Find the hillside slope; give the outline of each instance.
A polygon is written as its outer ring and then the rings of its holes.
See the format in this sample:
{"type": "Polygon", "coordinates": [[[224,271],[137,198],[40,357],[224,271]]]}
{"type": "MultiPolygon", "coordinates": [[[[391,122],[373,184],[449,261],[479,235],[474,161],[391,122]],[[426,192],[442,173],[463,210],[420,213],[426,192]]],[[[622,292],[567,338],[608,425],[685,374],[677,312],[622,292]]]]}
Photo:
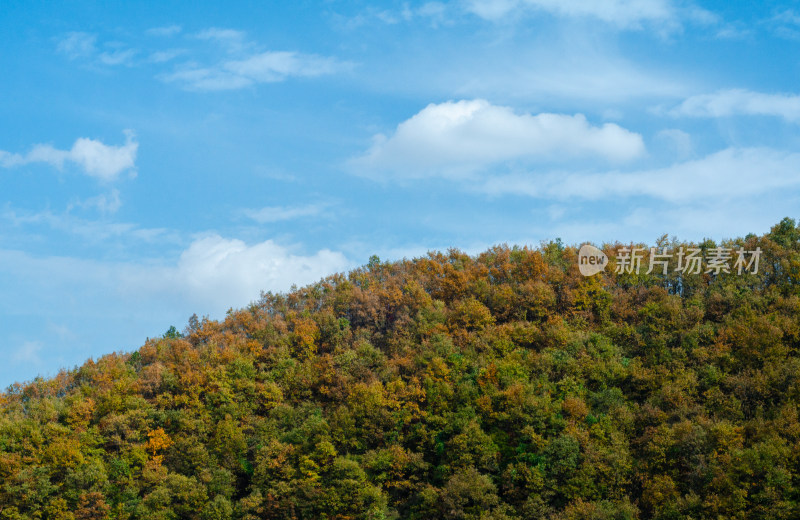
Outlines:
{"type": "MultiPolygon", "coordinates": [[[[578,274],[577,249],[555,242],[536,249],[496,247],[474,258],[455,250],[410,261],[383,263],[375,259],[362,268],[283,295],[270,295],[218,322],[193,318],[182,334],[172,330],[131,353],[109,355],[47,380],[15,385],[0,397],[0,519],[189,518],[216,519],[541,519],[712,518],[785,519],[800,518],[800,228],[787,218],[766,235],[728,241],[725,247],[764,251],[758,274],[615,274],[612,267],[589,279],[578,274]]],[[[707,241],[700,245],[706,253],[716,245],[707,241]]],[[[618,245],[603,248],[610,257],[618,245]]]]}

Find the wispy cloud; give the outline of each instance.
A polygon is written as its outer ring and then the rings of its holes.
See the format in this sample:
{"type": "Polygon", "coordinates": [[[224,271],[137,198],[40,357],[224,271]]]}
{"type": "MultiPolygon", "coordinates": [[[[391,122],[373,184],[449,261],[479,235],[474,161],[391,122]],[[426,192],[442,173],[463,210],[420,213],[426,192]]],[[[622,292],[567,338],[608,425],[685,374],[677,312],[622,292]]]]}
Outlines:
{"type": "Polygon", "coordinates": [[[153,52],[149,55],[148,60],[152,63],[165,63],[177,58],[187,52],[185,49],[167,49],[169,50],[157,51],[153,52]]]}
{"type": "Polygon", "coordinates": [[[468,0],[465,5],[468,10],[484,18],[493,20],[505,17],[526,10],[535,10],[547,12],[557,16],[572,17],[590,17],[625,27],[637,24],[643,21],[662,20],[670,19],[674,16],[673,8],[670,2],[665,0],[581,0],[570,2],[565,2],[557,0],[468,0]]]}
{"type": "Polygon", "coordinates": [[[583,115],[539,114],[515,113],[511,108],[493,105],[481,99],[429,105],[411,118],[399,124],[394,134],[388,137],[381,134],[374,137],[374,143],[365,155],[351,160],[349,164],[355,172],[369,176],[390,175],[409,178],[436,176],[455,178],[468,176],[489,166],[511,161],[558,161],[568,158],[592,156],[611,161],[628,161],[641,156],[645,150],[642,137],[615,124],[608,123],[601,126],[592,126],[583,115]]]}
{"type": "Polygon", "coordinates": [[[101,194],[73,204],[66,210],[68,211],[75,206],[83,208],[93,208],[97,210],[102,214],[112,214],[117,212],[121,208],[122,203],[119,190],[115,188],[106,194],[101,194]]]}
{"type": "Polygon", "coordinates": [[[739,115],[755,115],[780,117],[788,121],[795,122],[800,121],[800,96],[793,94],[770,94],[741,89],[730,89],[719,91],[715,93],[691,96],[669,112],[672,116],[704,117],[708,118],[725,117],[739,115]]]}
{"type": "Polygon", "coordinates": [[[130,65],[134,56],[139,52],[135,49],[125,49],[123,50],[119,50],[103,52],[98,55],[98,61],[103,64],[111,66],[120,65],[130,65]]]}
{"type": "Polygon", "coordinates": [[[191,64],[163,77],[166,82],[176,82],[191,90],[231,90],[262,83],[280,82],[292,77],[308,78],[331,74],[350,69],[352,65],[329,57],[285,51],[269,51],[252,55],[243,59],[229,60],[210,67],[201,67],[191,64]]]}
{"type": "Polygon", "coordinates": [[[95,53],[95,49],[97,37],[96,35],[83,32],[70,32],[63,36],[57,43],[57,51],[66,55],[70,60],[89,57],[95,53]]]}
{"type": "Polygon", "coordinates": [[[211,42],[221,48],[226,54],[226,59],[210,64],[194,61],[190,61],[180,64],[171,72],[159,76],[163,81],[178,84],[189,90],[206,91],[234,90],[258,84],[281,82],[291,78],[308,78],[329,75],[351,69],[352,64],[329,57],[292,51],[268,51],[260,50],[257,44],[248,40],[245,32],[233,29],[217,28],[208,28],[194,35],[198,39],[211,42]]]}
{"type": "Polygon", "coordinates": [[[83,32],[71,32],[62,36],[58,41],[56,48],[57,52],[65,55],[71,60],[79,60],[103,66],[131,65],[134,57],[139,51],[119,42],[108,42],[98,47],[97,35],[83,32]]]}
{"type": "Polygon", "coordinates": [[[459,51],[448,55],[442,72],[432,76],[419,76],[429,84],[440,85],[444,92],[454,92],[461,98],[513,99],[526,104],[535,102],[543,106],[576,106],[609,109],[635,105],[639,103],[669,100],[674,103],[697,91],[696,77],[675,74],[651,62],[632,60],[630,55],[623,54],[606,40],[579,30],[570,29],[553,36],[542,36],[525,45],[508,42],[500,42],[497,49],[470,48],[469,55],[459,51]]]}
{"type": "Polygon", "coordinates": [[[37,144],[28,153],[23,155],[0,150],[0,166],[10,168],[33,163],[45,163],[60,169],[68,162],[77,165],[85,174],[103,181],[112,181],[125,171],[135,172],[135,162],[138,149],[138,144],[132,131],[125,130],[126,142],[122,146],[107,145],[98,140],[87,138],[78,138],[70,150],[60,150],[48,144],[37,144]]]}
{"type": "Polygon", "coordinates": [[[257,209],[246,209],[242,211],[244,215],[258,223],[270,223],[297,219],[318,216],[326,209],[327,205],[323,204],[310,204],[301,206],[270,206],[257,209]]]}
{"type": "Polygon", "coordinates": [[[246,40],[246,33],[238,30],[221,28],[208,28],[196,34],[196,38],[212,41],[225,48],[230,52],[239,52],[243,50],[247,47],[252,46],[246,40]]]}
{"type": "Polygon", "coordinates": [[[392,25],[417,21],[427,22],[431,27],[436,28],[441,25],[452,25],[454,21],[452,16],[460,10],[447,3],[436,1],[430,1],[418,6],[412,6],[407,3],[395,9],[371,6],[367,6],[364,10],[353,16],[348,17],[342,16],[334,16],[334,20],[341,27],[348,30],[352,30],[378,22],[383,24],[392,25]]]}
{"type": "Polygon", "coordinates": [[[26,234],[33,234],[40,230],[36,228],[44,227],[81,238],[91,243],[105,242],[111,239],[120,239],[126,246],[132,244],[157,243],[162,245],[179,243],[182,239],[176,231],[165,228],[145,228],[130,222],[113,221],[105,219],[96,220],[79,217],[74,214],[74,208],[97,209],[102,213],[104,209],[110,214],[117,204],[122,204],[114,190],[110,193],[73,202],[62,212],[47,210],[33,212],[19,209],[6,204],[0,212],[0,217],[7,225],[22,228],[26,234]]]}
{"type": "Polygon", "coordinates": [[[664,29],[672,30],[680,27],[680,20],[685,19],[701,23],[714,23],[718,18],[704,9],[691,5],[685,7],[675,5],[671,0],[581,0],[573,1],[551,0],[466,0],[463,4],[466,10],[485,19],[495,21],[518,17],[528,14],[540,12],[563,18],[585,18],[597,20],[622,29],[641,29],[646,24],[655,24],[664,29]]]}
{"type": "Polygon", "coordinates": [[[792,214],[797,202],[795,197],[765,195],[757,198],[737,201],[734,205],[727,200],[714,198],[680,204],[670,204],[651,200],[635,201],[598,210],[597,206],[576,202],[565,205],[568,209],[563,215],[549,219],[543,215],[541,219],[531,223],[528,236],[538,239],[524,241],[535,244],[541,238],[562,238],[565,243],[579,243],[589,240],[595,243],[619,241],[623,243],[630,241],[651,243],[664,233],[686,240],[700,241],[707,237],[719,239],[745,236],[749,232],[761,234],[768,231],[772,225],[788,214],[792,214]]]}
{"type": "Polygon", "coordinates": [[[774,32],[777,36],[792,40],[796,40],[800,39],[800,15],[792,9],[784,9],[776,14],[765,22],[774,32]]]}
{"type": "Polygon", "coordinates": [[[354,16],[334,18],[344,29],[352,29],[378,22],[392,25],[405,22],[423,21],[435,28],[441,25],[452,25],[472,16],[476,16],[486,21],[497,23],[517,22],[533,16],[544,14],[567,20],[584,19],[594,22],[599,21],[607,26],[620,30],[630,30],[655,29],[661,36],[680,31],[684,22],[704,26],[715,26],[722,23],[720,17],[714,13],[690,2],[678,0],[529,0],[454,0],[449,2],[430,1],[417,6],[411,6],[406,2],[399,8],[368,7],[354,16]]]}
{"type": "Polygon", "coordinates": [[[520,195],[557,200],[579,199],[613,201],[629,197],[644,196],[672,203],[708,200],[728,201],[747,198],[784,189],[800,187],[800,154],[766,148],[728,148],[699,159],[677,163],[663,168],[626,172],[615,171],[602,173],[556,172],[545,174],[518,174],[493,177],[477,189],[490,195],[520,195]]]}
{"type": "Polygon", "coordinates": [[[293,52],[279,51],[281,52],[266,52],[255,55],[243,60],[227,62],[223,65],[225,69],[237,75],[251,79],[255,82],[268,82],[281,81],[290,76],[309,77],[331,74],[343,68],[343,64],[334,59],[315,55],[310,55],[293,52]]]}
{"type": "Polygon", "coordinates": [[[234,74],[216,67],[198,67],[194,64],[183,65],[174,72],[159,76],[162,80],[168,83],[176,83],[181,85],[188,90],[207,91],[214,91],[233,90],[243,88],[254,84],[251,79],[234,74]]]}
{"type": "Polygon", "coordinates": [[[34,364],[38,365],[42,362],[39,354],[42,349],[41,343],[37,341],[25,341],[18,348],[14,350],[11,356],[12,360],[19,363],[34,364]]]}
{"type": "Polygon", "coordinates": [[[166,37],[173,36],[179,34],[182,30],[182,26],[175,24],[171,25],[151,28],[146,31],[146,34],[153,36],[161,36],[166,37]]]}
{"type": "Polygon", "coordinates": [[[664,142],[672,149],[671,151],[677,155],[677,157],[682,159],[690,156],[693,150],[692,138],[690,134],[678,129],[666,129],[658,132],[655,138],[664,142]]]}
{"type": "MultiPolygon", "coordinates": [[[[209,28],[188,36],[186,43],[193,43],[196,48],[149,49],[143,53],[140,49],[115,41],[98,43],[98,35],[82,32],[72,32],[62,36],[57,42],[57,51],[72,60],[77,60],[96,67],[158,65],[173,62],[169,69],[163,69],[155,75],[163,81],[177,84],[189,90],[206,91],[234,90],[258,84],[281,82],[291,78],[311,78],[330,75],[351,70],[354,64],[331,57],[288,50],[266,50],[256,42],[249,40],[245,32],[226,28],[209,28]],[[144,54],[143,58],[136,60],[139,54],[144,54]]],[[[182,32],[179,25],[148,29],[147,34],[153,36],[171,36],[182,32]]]]}

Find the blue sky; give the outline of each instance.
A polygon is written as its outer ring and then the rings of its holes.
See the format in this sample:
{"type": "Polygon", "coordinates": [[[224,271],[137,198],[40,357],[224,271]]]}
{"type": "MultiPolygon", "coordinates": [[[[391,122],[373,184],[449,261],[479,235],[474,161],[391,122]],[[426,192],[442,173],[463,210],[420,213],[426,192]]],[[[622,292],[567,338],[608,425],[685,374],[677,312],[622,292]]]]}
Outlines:
{"type": "Polygon", "coordinates": [[[5,360],[0,369],[0,386],[49,374],[111,351],[130,351],[174,325],[182,330],[192,313],[217,318],[258,298],[261,290],[283,291],[365,263],[373,253],[389,261],[454,246],[474,254],[496,243],[535,245],[558,236],[568,243],[636,240],[651,243],[664,232],[689,240],[761,234],[800,206],[800,91],[800,7],[794,2],[689,2],[665,0],[456,0],[448,2],[45,2],[6,0],[0,13],[0,337],[5,360]]]}

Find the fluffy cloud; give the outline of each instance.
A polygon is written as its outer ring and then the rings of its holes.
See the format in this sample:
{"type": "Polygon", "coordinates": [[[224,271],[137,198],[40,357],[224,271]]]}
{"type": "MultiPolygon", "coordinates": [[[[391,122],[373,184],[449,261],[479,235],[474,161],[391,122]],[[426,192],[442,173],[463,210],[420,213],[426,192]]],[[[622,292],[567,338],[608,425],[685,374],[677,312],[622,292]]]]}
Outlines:
{"type": "Polygon", "coordinates": [[[249,246],[241,240],[222,238],[216,234],[195,241],[181,255],[169,278],[177,289],[184,291],[190,299],[209,305],[222,306],[243,306],[259,297],[261,290],[286,291],[294,284],[303,285],[317,281],[327,275],[347,269],[350,264],[341,253],[324,249],[310,256],[294,255],[287,248],[269,240],[249,246]]]}
{"type": "Polygon", "coordinates": [[[516,114],[511,108],[493,105],[484,100],[474,100],[431,104],[409,119],[399,124],[393,136],[375,136],[373,145],[366,154],[350,161],[350,165],[356,172],[367,175],[387,173],[410,178],[437,175],[448,177],[464,177],[492,165],[510,161],[559,160],[581,156],[591,156],[613,161],[628,161],[644,154],[644,144],[641,136],[613,124],[592,127],[583,115],[539,114],[516,114]]]}
{"type": "Polygon", "coordinates": [[[490,195],[519,194],[541,198],[560,199],[613,200],[622,197],[645,196],[673,203],[709,200],[731,200],[744,199],[778,190],[800,187],[800,154],[765,148],[728,148],[700,159],[678,163],[664,168],[630,172],[586,173],[555,173],[539,176],[527,176],[515,175],[491,178],[481,189],[490,195]]]}
{"type": "Polygon", "coordinates": [[[125,130],[126,140],[124,145],[119,146],[107,145],[98,140],[86,138],[78,138],[70,150],[61,150],[47,144],[40,144],[33,147],[27,154],[23,155],[0,151],[0,165],[7,168],[34,163],[45,163],[61,169],[66,161],[73,163],[82,169],[85,174],[106,181],[114,180],[121,172],[134,169],[138,145],[133,132],[125,130]]]}
{"type": "MultiPolygon", "coordinates": [[[[258,299],[262,291],[287,291],[294,285],[303,286],[317,281],[326,276],[349,269],[353,266],[342,253],[325,249],[307,255],[297,254],[287,247],[270,240],[253,244],[212,234],[193,241],[175,261],[107,262],[64,257],[37,258],[25,253],[0,250],[0,267],[21,285],[47,286],[56,293],[69,294],[72,288],[79,287],[81,292],[93,293],[93,299],[82,300],[82,305],[95,306],[91,313],[102,312],[103,306],[123,302],[130,308],[165,307],[182,310],[188,316],[194,312],[220,318],[228,308],[241,308],[258,299]]],[[[0,298],[0,308],[12,300],[0,298]]]]}
{"type": "Polygon", "coordinates": [[[741,89],[722,90],[712,94],[697,95],[688,98],[670,112],[673,116],[706,117],[723,117],[737,115],[761,115],[781,117],[792,122],[800,122],[800,96],[788,94],[767,94],[741,89]]]}
{"type": "Polygon", "coordinates": [[[139,347],[147,336],[160,335],[171,325],[182,326],[193,313],[222,319],[229,308],[241,308],[258,299],[261,291],[279,291],[289,289],[292,284],[304,285],[352,267],[341,253],[323,250],[303,256],[271,241],[252,244],[212,235],[194,241],[172,262],[158,261],[116,262],[54,256],[45,257],[0,248],[0,269],[5,275],[3,289],[0,293],[0,312],[14,318],[6,321],[0,332],[0,339],[7,348],[6,364],[0,368],[0,384],[33,377],[42,370],[55,371],[58,366],[70,366],[81,363],[90,356],[99,356],[118,349],[132,350],[139,347]],[[60,325],[55,330],[48,323],[60,325]]]}

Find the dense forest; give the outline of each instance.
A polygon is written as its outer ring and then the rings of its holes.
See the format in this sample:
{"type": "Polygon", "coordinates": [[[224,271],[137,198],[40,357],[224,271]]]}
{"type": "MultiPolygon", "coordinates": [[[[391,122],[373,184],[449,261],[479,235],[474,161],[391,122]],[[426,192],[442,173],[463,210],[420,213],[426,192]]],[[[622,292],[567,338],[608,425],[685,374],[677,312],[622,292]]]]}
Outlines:
{"type": "Polygon", "coordinates": [[[757,272],[679,272],[672,259],[668,273],[616,270],[618,243],[601,246],[612,262],[604,272],[587,278],[578,273],[578,248],[551,241],[535,248],[498,246],[473,257],[454,249],[396,263],[373,258],[366,266],[284,294],[267,293],[244,310],[230,310],[222,322],[192,317],[182,333],[173,328],[132,353],[113,353],[52,377],[10,386],[0,397],[0,518],[7,519],[566,519],[800,519],[800,226],[787,217],[765,235],[690,244],[663,237],[654,245],[670,250],[695,247],[706,253],[720,247],[762,252],[757,272]]]}

